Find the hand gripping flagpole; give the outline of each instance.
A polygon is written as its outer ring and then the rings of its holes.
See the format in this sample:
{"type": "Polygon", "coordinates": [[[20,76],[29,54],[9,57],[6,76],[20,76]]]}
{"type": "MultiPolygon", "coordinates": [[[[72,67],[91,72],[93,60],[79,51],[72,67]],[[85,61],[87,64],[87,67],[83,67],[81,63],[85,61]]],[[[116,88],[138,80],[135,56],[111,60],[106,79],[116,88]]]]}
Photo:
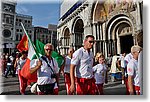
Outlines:
{"type": "Polygon", "coordinates": [[[38,59],[39,57],[39,55],[36,51],[35,45],[34,45],[30,39],[30,38],[27,32],[26,31],[24,26],[22,22],[21,21],[21,25],[29,41],[34,50],[36,54],[35,54],[38,59]]]}

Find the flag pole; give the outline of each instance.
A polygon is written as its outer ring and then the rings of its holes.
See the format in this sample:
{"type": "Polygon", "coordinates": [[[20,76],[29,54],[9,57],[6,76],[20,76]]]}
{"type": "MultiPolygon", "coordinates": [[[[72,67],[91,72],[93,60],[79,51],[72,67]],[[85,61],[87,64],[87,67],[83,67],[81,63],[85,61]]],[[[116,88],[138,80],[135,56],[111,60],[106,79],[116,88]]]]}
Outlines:
{"type": "Polygon", "coordinates": [[[36,54],[35,54],[37,58],[39,58],[39,54],[37,53],[35,49],[36,49],[34,45],[31,41],[29,36],[25,29],[25,28],[22,22],[21,21],[21,25],[26,35],[29,40],[29,41],[33,47],[34,50],[36,54]]]}

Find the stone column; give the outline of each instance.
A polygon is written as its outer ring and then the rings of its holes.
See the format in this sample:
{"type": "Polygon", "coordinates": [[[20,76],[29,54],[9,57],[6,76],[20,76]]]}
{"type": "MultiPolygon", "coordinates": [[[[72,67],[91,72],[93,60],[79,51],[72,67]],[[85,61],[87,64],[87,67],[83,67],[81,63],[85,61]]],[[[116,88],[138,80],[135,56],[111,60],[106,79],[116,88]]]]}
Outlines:
{"type": "Polygon", "coordinates": [[[107,47],[108,42],[105,40],[104,44],[105,48],[104,50],[105,52],[105,57],[107,57],[107,51],[108,45],[107,47]]]}
{"type": "MultiPolygon", "coordinates": [[[[95,38],[96,41],[96,23],[94,23],[93,26],[93,35],[95,38]]],[[[93,54],[94,53],[95,55],[96,49],[96,44],[94,44],[93,54]]]]}
{"type": "Polygon", "coordinates": [[[93,26],[93,35],[95,38],[96,40],[96,23],[94,23],[93,26]]]}
{"type": "Polygon", "coordinates": [[[96,40],[100,39],[99,38],[98,35],[99,37],[99,30],[98,23],[96,23],[96,40]]]}
{"type": "Polygon", "coordinates": [[[136,22],[137,26],[137,31],[142,29],[142,26],[141,21],[142,23],[141,19],[141,15],[139,15],[143,12],[140,11],[140,6],[139,2],[137,2],[136,1],[137,9],[136,17],[137,15],[136,20],[137,24],[136,22]]]}
{"type": "Polygon", "coordinates": [[[117,54],[116,47],[116,41],[117,40],[113,39],[113,54],[117,54]]]}
{"type": "Polygon", "coordinates": [[[121,54],[121,46],[120,41],[120,37],[118,37],[117,42],[117,54],[121,54]]]}

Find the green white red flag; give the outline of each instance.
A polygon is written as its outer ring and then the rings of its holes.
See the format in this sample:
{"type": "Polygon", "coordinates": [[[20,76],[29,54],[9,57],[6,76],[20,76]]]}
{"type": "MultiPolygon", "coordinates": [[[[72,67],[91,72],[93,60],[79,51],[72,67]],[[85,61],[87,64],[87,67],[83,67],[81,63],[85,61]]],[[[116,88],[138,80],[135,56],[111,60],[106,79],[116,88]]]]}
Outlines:
{"type": "Polygon", "coordinates": [[[29,36],[26,31],[22,23],[21,24],[25,33],[25,35],[27,38],[27,43],[25,43],[28,49],[28,55],[26,61],[26,62],[21,70],[21,75],[25,78],[29,80],[31,81],[29,82],[36,82],[37,80],[37,73],[36,72],[32,74],[30,72],[30,64],[33,59],[32,59],[34,55],[36,55],[38,59],[39,56],[37,52],[36,54],[36,51],[34,45],[29,37],[29,36]]]}

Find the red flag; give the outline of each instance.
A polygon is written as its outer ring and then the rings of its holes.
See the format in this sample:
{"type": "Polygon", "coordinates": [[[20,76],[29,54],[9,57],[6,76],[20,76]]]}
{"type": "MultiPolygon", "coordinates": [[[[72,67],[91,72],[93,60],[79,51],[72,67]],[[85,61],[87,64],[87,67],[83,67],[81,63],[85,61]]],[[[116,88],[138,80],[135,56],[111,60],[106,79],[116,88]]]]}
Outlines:
{"type": "Polygon", "coordinates": [[[21,40],[17,46],[17,49],[21,52],[24,50],[28,50],[28,39],[26,35],[25,33],[21,40]]]}
{"type": "Polygon", "coordinates": [[[37,72],[36,72],[32,74],[30,72],[30,64],[31,60],[27,58],[26,62],[21,70],[21,75],[25,78],[29,80],[31,82],[36,82],[37,80],[37,72]]]}

